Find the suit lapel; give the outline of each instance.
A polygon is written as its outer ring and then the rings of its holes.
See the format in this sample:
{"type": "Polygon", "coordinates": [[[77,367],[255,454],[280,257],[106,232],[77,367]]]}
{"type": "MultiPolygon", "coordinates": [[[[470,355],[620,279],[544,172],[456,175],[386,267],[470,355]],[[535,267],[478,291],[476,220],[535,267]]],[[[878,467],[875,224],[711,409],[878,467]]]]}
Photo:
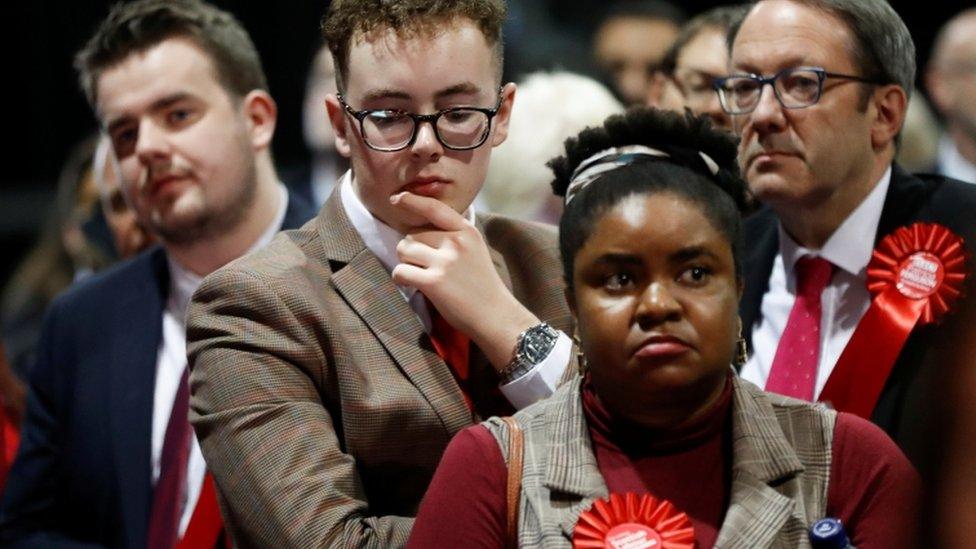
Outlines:
{"type": "Polygon", "coordinates": [[[925,186],[922,181],[910,175],[897,165],[893,165],[891,179],[879,223],[875,239],[875,244],[898,228],[916,220],[917,211],[924,203],[925,186]]]}
{"type": "Polygon", "coordinates": [[[755,214],[746,221],[743,254],[744,258],[743,265],[745,285],[740,303],[740,314],[743,325],[743,335],[746,339],[750,351],[752,350],[751,331],[756,321],[760,318],[762,298],[767,291],[774,260],[778,253],[779,247],[778,222],[772,210],[765,208],[755,214]]]}
{"type": "Polygon", "coordinates": [[[377,258],[368,250],[346,215],[337,188],[322,210],[317,221],[325,258],[332,268],[331,284],[383,346],[397,366],[426,399],[441,420],[446,430],[452,434],[471,424],[472,417],[459,388],[447,366],[434,350],[418,318],[392,281],[389,274],[377,258]]]}
{"type": "Polygon", "coordinates": [[[146,539],[152,495],[151,472],[151,436],[157,354],[162,335],[162,314],[168,282],[168,273],[163,248],[157,248],[139,260],[142,268],[130,281],[129,285],[119,288],[121,295],[110,318],[97,320],[111,322],[110,363],[110,428],[112,432],[114,463],[117,474],[123,520],[127,532],[126,538],[138,544],[146,539]]]}
{"type": "Polygon", "coordinates": [[[296,229],[300,227],[315,216],[316,212],[310,200],[306,197],[289,190],[288,195],[288,202],[280,230],[285,230],[296,229]]]}
{"type": "MultiPolygon", "coordinates": [[[[788,479],[803,471],[804,467],[786,438],[771,406],[761,392],[750,392],[734,376],[733,409],[733,458],[732,483],[729,506],[719,532],[716,547],[767,547],[773,544],[790,521],[799,521],[793,515],[795,502],[772,488],[772,484],[788,479]]],[[[798,531],[804,531],[801,520],[798,531]]]]}

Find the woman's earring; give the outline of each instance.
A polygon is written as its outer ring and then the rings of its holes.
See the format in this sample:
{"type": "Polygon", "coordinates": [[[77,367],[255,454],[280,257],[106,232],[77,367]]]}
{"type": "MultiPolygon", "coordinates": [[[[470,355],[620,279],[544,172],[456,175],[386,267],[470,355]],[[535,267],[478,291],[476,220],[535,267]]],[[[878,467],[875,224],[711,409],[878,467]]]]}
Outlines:
{"type": "Polygon", "coordinates": [[[742,334],[743,328],[741,318],[738,318],[738,324],[739,332],[736,349],[736,365],[740,367],[744,365],[748,360],[748,348],[747,343],[742,334]]]}
{"type": "Polygon", "coordinates": [[[572,338],[575,348],[578,370],[579,374],[583,375],[587,372],[588,366],[586,359],[581,347],[581,343],[575,327],[572,338]]]}

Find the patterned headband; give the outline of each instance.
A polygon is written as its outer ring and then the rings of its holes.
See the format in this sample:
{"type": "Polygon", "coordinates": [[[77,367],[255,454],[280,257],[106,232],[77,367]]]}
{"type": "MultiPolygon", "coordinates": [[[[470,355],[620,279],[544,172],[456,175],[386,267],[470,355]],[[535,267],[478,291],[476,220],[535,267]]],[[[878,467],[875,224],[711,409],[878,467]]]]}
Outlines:
{"type": "MultiPolygon", "coordinates": [[[[628,145],[620,147],[612,147],[599,152],[582,161],[571,176],[565,197],[565,205],[568,205],[573,198],[591,183],[607,172],[632,163],[639,158],[643,157],[662,158],[671,158],[671,154],[661,150],[642,145],[628,145]]],[[[715,161],[705,153],[697,151],[702,160],[713,176],[717,176],[720,168],[715,161]]]]}

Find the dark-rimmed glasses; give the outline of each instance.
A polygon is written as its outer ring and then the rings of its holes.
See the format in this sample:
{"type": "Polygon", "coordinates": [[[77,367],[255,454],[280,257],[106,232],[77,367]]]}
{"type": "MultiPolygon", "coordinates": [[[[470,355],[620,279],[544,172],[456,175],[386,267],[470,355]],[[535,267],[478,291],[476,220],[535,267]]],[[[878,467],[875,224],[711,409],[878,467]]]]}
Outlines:
{"type": "Polygon", "coordinates": [[[367,146],[374,150],[384,152],[396,152],[411,146],[415,141],[419,125],[424,122],[429,122],[432,126],[436,137],[443,146],[452,150],[468,150],[478,148],[486,141],[491,129],[491,124],[500,107],[503,98],[499,89],[499,98],[495,108],[463,107],[453,107],[430,114],[418,114],[404,111],[388,109],[376,109],[354,110],[345,101],[341,94],[336,97],[349,115],[358,120],[362,137],[367,146]]]}
{"type": "Polygon", "coordinates": [[[724,111],[733,115],[740,115],[752,113],[760,102],[763,88],[767,83],[773,87],[775,97],[785,109],[799,109],[812,106],[820,100],[826,78],[836,78],[850,80],[868,84],[881,85],[880,81],[857,76],[829,72],[819,67],[796,67],[783,70],[768,78],[753,74],[733,75],[716,80],[714,85],[724,111]]]}

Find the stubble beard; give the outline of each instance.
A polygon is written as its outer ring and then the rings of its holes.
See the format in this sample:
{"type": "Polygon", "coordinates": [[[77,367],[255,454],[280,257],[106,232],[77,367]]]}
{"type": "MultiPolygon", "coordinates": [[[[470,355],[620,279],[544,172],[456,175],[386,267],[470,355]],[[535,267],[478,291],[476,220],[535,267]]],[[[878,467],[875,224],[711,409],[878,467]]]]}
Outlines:
{"type": "MultiPolygon", "coordinates": [[[[245,176],[224,203],[214,203],[214,198],[203,193],[202,189],[193,189],[188,192],[200,193],[200,205],[187,205],[198,208],[196,212],[187,212],[183,214],[173,211],[167,217],[157,209],[151,216],[151,229],[165,242],[177,245],[189,245],[214,238],[222,234],[229,232],[241,224],[251,210],[257,194],[257,176],[253,158],[251,156],[250,164],[245,171],[245,176]]],[[[181,197],[170,206],[171,210],[179,208],[181,199],[192,197],[181,197]]]]}

